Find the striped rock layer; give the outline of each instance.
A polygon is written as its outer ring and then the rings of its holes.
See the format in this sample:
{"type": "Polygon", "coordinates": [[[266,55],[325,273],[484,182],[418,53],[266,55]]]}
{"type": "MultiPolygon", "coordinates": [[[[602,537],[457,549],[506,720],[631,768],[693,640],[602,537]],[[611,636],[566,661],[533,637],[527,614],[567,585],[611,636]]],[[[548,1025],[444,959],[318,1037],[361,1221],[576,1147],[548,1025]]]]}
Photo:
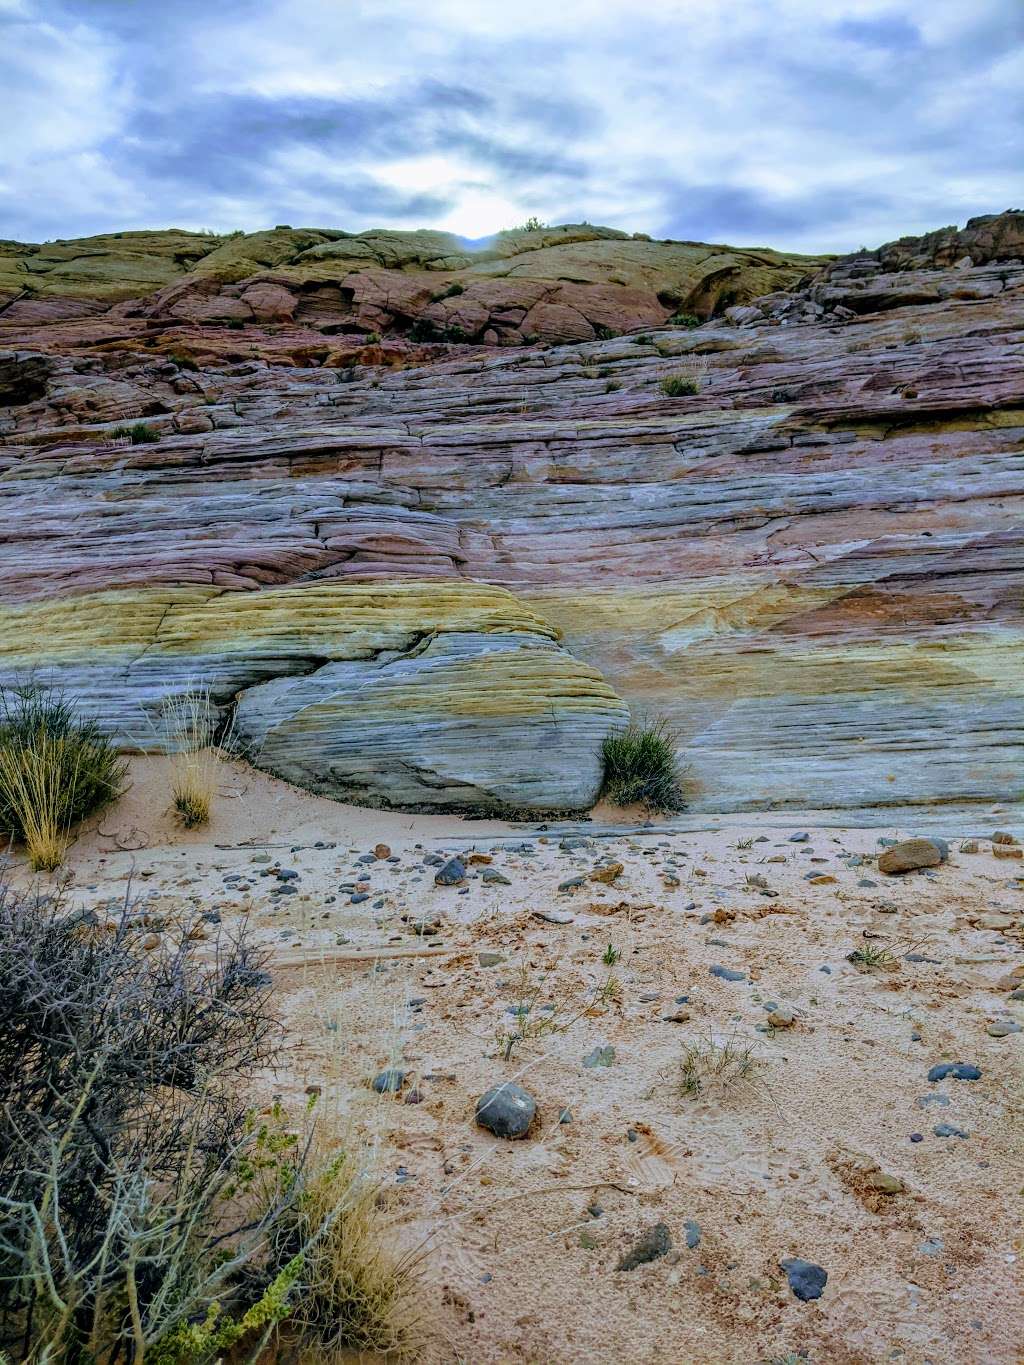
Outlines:
{"type": "Polygon", "coordinates": [[[598,791],[600,739],[633,712],[667,716],[678,731],[692,807],[708,810],[890,807],[1017,798],[1024,739],[1024,265],[1018,257],[965,260],[946,236],[941,260],[918,244],[830,267],[798,291],[774,293],[695,329],[661,326],[602,341],[513,351],[482,348],[404,369],[285,367],[256,360],[188,369],[142,352],[134,338],[102,348],[61,343],[48,323],[10,323],[0,369],[0,525],[0,679],[46,670],[132,744],[157,744],[168,698],[202,680],[246,749],[266,768],[316,789],[360,800],[467,808],[567,809],[585,807],[598,791]],[[111,435],[117,424],[142,419],[160,433],[156,443],[133,445],[111,435]],[[698,393],[667,398],[660,382],[682,371],[697,379],[698,393]]]}

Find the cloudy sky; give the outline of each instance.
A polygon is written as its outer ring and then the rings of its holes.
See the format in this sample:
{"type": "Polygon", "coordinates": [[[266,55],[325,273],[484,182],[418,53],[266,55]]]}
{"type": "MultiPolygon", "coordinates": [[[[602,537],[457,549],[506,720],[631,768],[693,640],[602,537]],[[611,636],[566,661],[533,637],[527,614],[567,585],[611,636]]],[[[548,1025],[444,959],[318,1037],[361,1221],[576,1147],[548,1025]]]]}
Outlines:
{"type": "Polygon", "coordinates": [[[433,226],[477,237],[536,215],[547,222],[588,221],[686,239],[841,251],[1024,204],[1024,0],[383,0],[0,0],[0,237],[30,240],[165,225],[223,230],[270,226],[433,226]]]}

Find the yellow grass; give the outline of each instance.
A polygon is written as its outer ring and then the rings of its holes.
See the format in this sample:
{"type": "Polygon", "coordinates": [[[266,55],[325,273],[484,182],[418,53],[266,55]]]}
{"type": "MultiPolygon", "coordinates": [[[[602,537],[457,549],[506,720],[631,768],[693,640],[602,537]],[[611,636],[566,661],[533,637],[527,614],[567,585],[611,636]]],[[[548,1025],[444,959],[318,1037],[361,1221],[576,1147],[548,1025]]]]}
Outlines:
{"type": "Polygon", "coordinates": [[[196,689],[169,700],[164,716],[167,746],[172,756],[172,792],[174,808],[186,830],[205,826],[210,821],[214,797],[221,779],[223,760],[221,749],[212,743],[214,714],[208,689],[196,689]]]}
{"type": "Polygon", "coordinates": [[[18,815],[30,864],[35,871],[52,871],[62,864],[70,839],[70,827],[62,814],[72,805],[67,788],[77,783],[78,767],[65,737],[54,737],[41,730],[31,747],[14,748],[0,747],[0,786],[7,802],[18,815]]]}

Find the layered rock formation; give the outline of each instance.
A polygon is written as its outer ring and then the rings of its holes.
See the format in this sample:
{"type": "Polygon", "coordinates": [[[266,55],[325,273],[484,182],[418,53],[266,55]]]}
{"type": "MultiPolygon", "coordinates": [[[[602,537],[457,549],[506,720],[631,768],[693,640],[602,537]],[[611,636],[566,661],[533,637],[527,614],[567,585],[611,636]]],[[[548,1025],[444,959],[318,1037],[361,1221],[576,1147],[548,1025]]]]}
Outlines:
{"type": "MultiPolygon", "coordinates": [[[[1024,215],[1010,213],[836,262],[718,303],[724,313],[695,329],[654,319],[625,336],[564,344],[577,324],[566,319],[560,343],[520,349],[398,341],[348,352],[352,365],[281,363],[268,324],[188,324],[213,356],[255,334],[253,358],[196,363],[164,354],[169,297],[244,298],[185,285],[229,241],[114,321],[108,301],[77,321],[20,298],[0,314],[0,464],[2,677],[45,668],[135,743],[157,733],[166,697],[201,678],[225,710],[237,700],[236,732],[267,767],[327,792],[399,804],[562,809],[586,805],[597,790],[599,738],[633,710],[669,716],[679,730],[692,804],[699,809],[891,806],[1017,798],[1024,717],[1021,635],[1024,552],[1024,215]],[[660,382],[684,368],[698,392],[667,398],[660,382]],[[142,445],[116,431],[141,420],[160,438],[142,445]]],[[[543,244],[531,257],[573,249],[619,253],[658,246],[599,231],[582,243],[543,244]]],[[[321,233],[317,268],[359,239],[321,233]]]]}

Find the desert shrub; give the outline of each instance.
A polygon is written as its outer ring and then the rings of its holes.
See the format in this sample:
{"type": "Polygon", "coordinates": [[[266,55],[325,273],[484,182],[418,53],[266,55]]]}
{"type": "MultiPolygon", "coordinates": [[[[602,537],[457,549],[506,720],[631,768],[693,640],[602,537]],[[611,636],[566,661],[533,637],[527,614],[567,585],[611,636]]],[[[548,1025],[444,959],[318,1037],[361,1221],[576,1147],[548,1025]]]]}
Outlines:
{"type": "Polygon", "coordinates": [[[363,338],[363,343],[366,345],[379,345],[381,341],[381,336],[379,332],[375,331],[369,331],[363,338]]]}
{"type": "Polygon", "coordinates": [[[165,746],[171,754],[171,780],[174,809],[186,829],[199,828],[209,822],[214,797],[221,778],[223,763],[222,751],[214,741],[215,711],[207,688],[197,688],[170,698],[164,709],[165,746]]]}
{"type": "Polygon", "coordinates": [[[668,325],[681,326],[691,328],[700,326],[700,319],[694,314],[686,312],[677,312],[668,318],[668,325]]]}
{"type": "Polygon", "coordinates": [[[122,792],[128,766],[95,721],[81,718],[62,693],[33,684],[0,690],[0,829],[24,841],[33,868],[50,870],[62,862],[73,824],[115,799],[122,792]]]}
{"type": "Polygon", "coordinates": [[[616,330],[604,325],[597,325],[594,329],[596,337],[601,340],[608,340],[616,338],[619,334],[616,330]]]}
{"type": "Polygon", "coordinates": [[[677,811],[685,808],[674,733],[663,720],[650,724],[632,723],[623,731],[607,735],[602,746],[604,769],[603,795],[616,805],[625,806],[638,803],[654,811],[677,811]]]}
{"type": "Polygon", "coordinates": [[[305,1247],[294,1306],[287,1325],[320,1362],[342,1357],[345,1352],[404,1353],[415,1343],[420,1312],[416,1278],[421,1256],[418,1250],[403,1254],[394,1249],[387,1236],[389,1217],[387,1194],[370,1169],[364,1169],[348,1147],[330,1157],[322,1155],[322,1144],[310,1164],[311,1170],[297,1199],[288,1208],[277,1225],[273,1261],[287,1264],[295,1246],[305,1247]]]}
{"type": "Polygon", "coordinates": [[[110,433],[114,439],[128,437],[132,445],[155,443],[160,440],[160,434],[157,429],[144,422],[138,422],[131,425],[119,425],[110,433]]]}
{"type": "Polygon", "coordinates": [[[115,925],[99,927],[55,900],[18,895],[0,880],[0,1060],[6,1084],[0,1115],[0,1351],[34,1365],[62,1361],[107,1365],[209,1365],[240,1344],[252,1359],[286,1320],[299,1344],[402,1347],[411,1331],[412,1265],[381,1246],[385,1227],[373,1187],[347,1152],[325,1165],[311,1159],[314,1130],[292,1131],[277,1105],[260,1121],[253,1114],[250,1085],[277,1057],[281,1032],[269,1008],[272,986],[262,958],[242,934],[199,945],[186,931],[155,946],[128,900],[115,925]]]}
{"type": "MultiPolygon", "coordinates": [[[[99,930],[60,903],[21,896],[0,884],[0,1060],[6,1084],[0,1116],[0,1345],[21,1359],[111,1361],[138,1356],[230,1290],[245,1298],[238,1274],[256,1245],[242,1229],[250,1219],[227,1199],[242,1156],[256,1144],[237,1084],[271,1061],[278,1036],[267,1009],[270,987],[262,962],[244,940],[217,944],[207,958],[189,936],[145,950],[141,922],[127,903],[112,931],[99,930]]],[[[255,1283],[243,1308],[259,1301],[268,1283],[255,1283]]]]}

